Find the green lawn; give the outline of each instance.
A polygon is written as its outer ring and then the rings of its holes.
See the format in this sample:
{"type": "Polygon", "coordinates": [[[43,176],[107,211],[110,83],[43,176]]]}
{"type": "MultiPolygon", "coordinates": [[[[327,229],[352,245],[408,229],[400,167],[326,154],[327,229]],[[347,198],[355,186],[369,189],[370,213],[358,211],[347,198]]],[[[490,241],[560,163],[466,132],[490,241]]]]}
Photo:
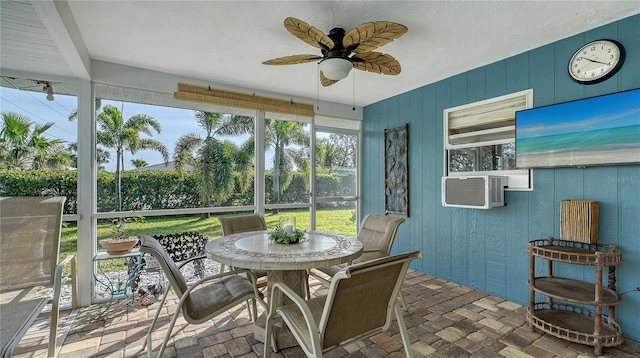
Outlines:
{"type": "MultiPolygon", "coordinates": [[[[220,225],[215,214],[208,218],[202,218],[199,214],[190,216],[168,217],[147,217],[139,228],[128,230],[133,234],[161,234],[180,233],[188,231],[195,231],[214,239],[221,236],[221,230],[220,225]]],[[[317,230],[322,231],[333,232],[351,236],[356,236],[355,214],[353,209],[345,209],[341,210],[323,210],[317,212],[317,230]]],[[[77,226],[75,222],[63,227],[62,232],[60,252],[60,260],[71,254],[77,255],[77,226]]],[[[265,216],[268,229],[273,229],[279,222],[279,216],[296,216],[296,227],[300,229],[309,229],[309,211],[282,211],[276,215],[269,213],[265,216]]],[[[98,240],[114,236],[113,225],[110,220],[103,220],[98,223],[97,236],[98,240]]],[[[97,244],[98,250],[103,249],[97,244]]]]}

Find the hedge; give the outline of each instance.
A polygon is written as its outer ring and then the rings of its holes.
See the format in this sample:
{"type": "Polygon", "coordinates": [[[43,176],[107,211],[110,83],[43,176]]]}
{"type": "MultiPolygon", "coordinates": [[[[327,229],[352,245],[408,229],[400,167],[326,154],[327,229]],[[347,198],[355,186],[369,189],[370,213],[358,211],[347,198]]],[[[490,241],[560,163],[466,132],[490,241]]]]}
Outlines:
{"type": "MultiPolygon", "coordinates": [[[[193,172],[133,170],[122,172],[122,206],[124,211],[171,209],[200,207],[201,203],[197,188],[197,178],[193,172]]],[[[0,170],[0,196],[67,196],[64,213],[69,214],[77,213],[77,172],[72,170],[51,171],[47,170],[24,170],[20,171],[0,170]]],[[[342,196],[353,195],[351,185],[354,181],[354,174],[350,173],[317,174],[317,191],[319,196],[342,196]]],[[[115,174],[100,170],[97,174],[97,203],[99,212],[115,211],[115,174]]],[[[295,173],[291,183],[281,198],[282,203],[305,202],[309,200],[306,176],[302,173],[295,173]]],[[[243,193],[237,192],[216,206],[250,205],[253,203],[253,191],[243,193]]],[[[267,204],[272,202],[273,194],[271,190],[273,181],[273,172],[267,172],[265,180],[267,204]]]]}

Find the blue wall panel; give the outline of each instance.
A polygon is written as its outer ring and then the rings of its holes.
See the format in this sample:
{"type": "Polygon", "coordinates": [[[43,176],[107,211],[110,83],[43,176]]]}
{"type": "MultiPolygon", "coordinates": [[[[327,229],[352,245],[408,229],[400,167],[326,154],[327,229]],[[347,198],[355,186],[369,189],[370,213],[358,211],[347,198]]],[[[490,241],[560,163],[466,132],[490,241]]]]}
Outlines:
{"type": "MultiPolygon", "coordinates": [[[[441,179],[444,168],[443,127],[443,110],[449,108],[531,88],[534,92],[534,107],[591,97],[640,87],[640,14],[449,78],[365,107],[364,112],[363,213],[384,213],[383,190],[383,130],[409,123],[410,207],[411,215],[399,231],[394,252],[420,248],[425,256],[414,268],[424,272],[527,305],[528,301],[528,255],[526,249],[529,240],[560,235],[560,204],[565,199],[596,200],[600,202],[600,243],[617,245],[623,252],[624,263],[617,268],[619,292],[631,291],[640,286],[640,165],[575,168],[533,169],[534,191],[507,191],[505,197],[508,206],[489,210],[446,208],[441,206],[441,179]],[[567,64],[574,51],[585,43],[602,38],[614,39],[624,44],[627,54],[625,64],[617,75],[599,84],[586,86],[572,82],[567,73],[567,64]]],[[[622,304],[617,307],[616,315],[626,337],[640,341],[640,291],[623,295],[622,304]]],[[[556,273],[584,280],[594,281],[594,268],[571,265],[555,265],[556,273]]],[[[537,264],[538,273],[544,272],[543,265],[537,264]]]]}

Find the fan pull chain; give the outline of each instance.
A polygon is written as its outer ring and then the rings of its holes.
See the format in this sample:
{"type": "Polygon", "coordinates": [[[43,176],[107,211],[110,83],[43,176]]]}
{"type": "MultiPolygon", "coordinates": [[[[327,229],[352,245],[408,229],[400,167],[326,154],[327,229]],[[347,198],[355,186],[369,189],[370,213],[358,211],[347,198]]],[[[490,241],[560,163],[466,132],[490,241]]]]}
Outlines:
{"type": "Polygon", "coordinates": [[[316,75],[317,81],[317,89],[316,106],[316,110],[319,110],[319,96],[320,78],[320,67],[318,62],[317,69],[317,77],[316,75]]]}

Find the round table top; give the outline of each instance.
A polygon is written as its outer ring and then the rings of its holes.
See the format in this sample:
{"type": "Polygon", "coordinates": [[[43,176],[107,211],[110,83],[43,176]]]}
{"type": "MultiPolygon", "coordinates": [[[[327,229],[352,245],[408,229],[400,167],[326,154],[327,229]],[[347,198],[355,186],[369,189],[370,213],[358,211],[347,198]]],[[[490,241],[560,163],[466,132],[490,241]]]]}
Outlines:
{"type": "Polygon", "coordinates": [[[268,231],[254,231],[224,236],[211,241],[204,247],[208,257],[213,260],[230,266],[250,269],[271,270],[303,270],[313,268],[321,268],[348,262],[362,255],[363,246],[362,242],[354,238],[332,233],[318,232],[306,232],[304,241],[297,244],[280,244],[268,241],[268,231]]]}

